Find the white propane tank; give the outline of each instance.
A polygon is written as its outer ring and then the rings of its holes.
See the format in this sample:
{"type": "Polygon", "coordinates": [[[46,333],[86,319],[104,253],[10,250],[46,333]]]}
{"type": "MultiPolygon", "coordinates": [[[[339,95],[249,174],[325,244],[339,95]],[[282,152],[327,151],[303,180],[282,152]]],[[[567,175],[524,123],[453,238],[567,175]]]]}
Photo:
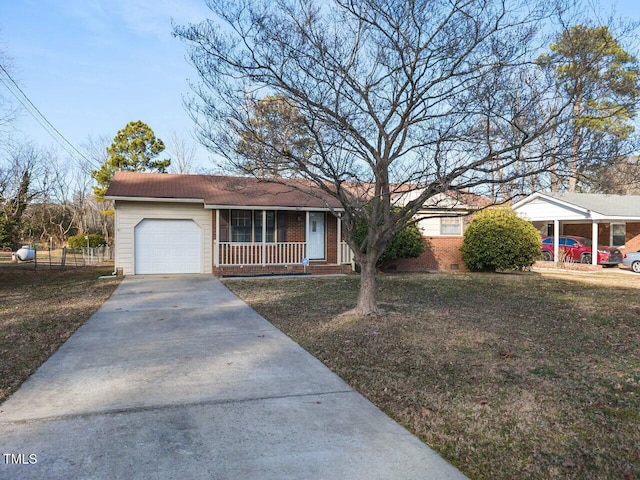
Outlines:
{"type": "Polygon", "coordinates": [[[24,261],[33,260],[35,257],[35,250],[30,247],[31,246],[25,245],[17,251],[15,255],[19,260],[24,261]]]}

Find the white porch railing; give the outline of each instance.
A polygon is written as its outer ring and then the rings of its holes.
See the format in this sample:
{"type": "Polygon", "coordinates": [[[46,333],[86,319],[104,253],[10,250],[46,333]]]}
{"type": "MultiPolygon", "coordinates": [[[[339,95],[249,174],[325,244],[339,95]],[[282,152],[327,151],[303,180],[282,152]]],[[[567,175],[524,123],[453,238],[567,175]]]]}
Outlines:
{"type": "Polygon", "coordinates": [[[340,263],[343,264],[354,264],[354,256],[352,251],[348,244],[342,240],[341,245],[341,256],[340,263]]]}
{"type": "Polygon", "coordinates": [[[306,242],[255,243],[222,242],[215,241],[218,255],[218,265],[222,266],[237,265],[276,265],[299,264],[306,255],[306,242]]]}

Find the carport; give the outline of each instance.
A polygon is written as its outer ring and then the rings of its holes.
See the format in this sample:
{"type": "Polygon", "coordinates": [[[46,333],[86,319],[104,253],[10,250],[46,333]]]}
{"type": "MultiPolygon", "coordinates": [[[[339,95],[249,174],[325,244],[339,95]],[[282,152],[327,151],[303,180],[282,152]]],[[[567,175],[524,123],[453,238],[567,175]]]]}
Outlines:
{"type": "Polygon", "coordinates": [[[607,244],[629,251],[640,248],[640,195],[615,195],[559,192],[543,193],[538,192],[530,195],[513,205],[513,210],[520,216],[532,222],[542,235],[552,236],[554,240],[554,261],[558,263],[560,251],[559,237],[563,235],[583,236],[592,240],[591,264],[597,265],[597,250],[599,244],[607,244]]]}

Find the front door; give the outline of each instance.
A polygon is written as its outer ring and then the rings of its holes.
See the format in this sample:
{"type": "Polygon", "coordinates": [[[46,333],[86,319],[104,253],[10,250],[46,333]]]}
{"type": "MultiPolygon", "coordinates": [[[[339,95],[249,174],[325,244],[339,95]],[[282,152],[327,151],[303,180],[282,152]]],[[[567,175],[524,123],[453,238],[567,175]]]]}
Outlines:
{"type": "Polygon", "coordinates": [[[325,259],[325,212],[309,212],[309,223],[308,246],[308,258],[311,260],[325,259]]]}

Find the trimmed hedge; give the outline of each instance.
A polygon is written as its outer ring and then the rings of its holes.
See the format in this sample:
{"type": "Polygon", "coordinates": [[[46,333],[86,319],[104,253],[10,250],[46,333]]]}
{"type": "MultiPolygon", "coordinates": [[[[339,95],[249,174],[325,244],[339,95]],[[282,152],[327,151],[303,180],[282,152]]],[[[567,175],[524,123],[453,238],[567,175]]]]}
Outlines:
{"type": "Polygon", "coordinates": [[[79,235],[72,236],[68,238],[68,244],[69,248],[81,248],[89,246],[94,248],[102,245],[106,245],[106,240],[102,235],[96,234],[81,235],[83,234],[79,235]],[[88,237],[88,239],[84,237],[88,237]]]}
{"type": "Polygon", "coordinates": [[[463,244],[461,248],[464,263],[469,270],[480,271],[508,270],[528,267],[541,258],[541,237],[537,229],[529,222],[519,217],[510,208],[492,208],[477,213],[473,218],[464,234],[463,244]]]}

